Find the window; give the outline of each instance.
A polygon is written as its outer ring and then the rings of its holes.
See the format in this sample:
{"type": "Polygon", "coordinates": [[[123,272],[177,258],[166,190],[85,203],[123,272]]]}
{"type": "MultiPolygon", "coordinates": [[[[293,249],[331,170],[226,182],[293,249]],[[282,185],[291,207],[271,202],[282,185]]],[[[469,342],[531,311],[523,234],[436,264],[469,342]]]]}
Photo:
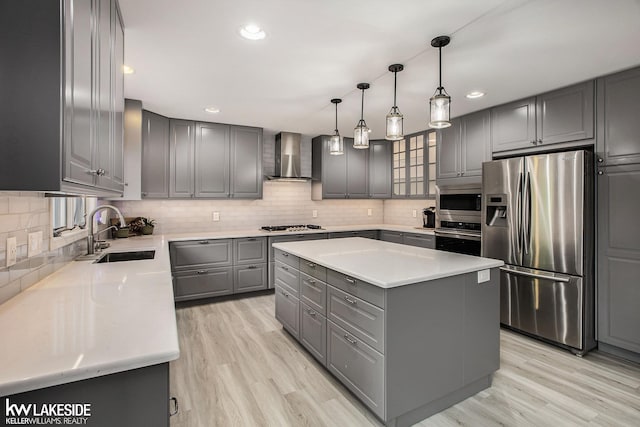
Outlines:
{"type": "Polygon", "coordinates": [[[435,172],[436,150],[436,131],[428,131],[406,136],[403,140],[394,141],[393,150],[393,196],[401,198],[430,198],[435,196],[435,172]]]}
{"type": "Polygon", "coordinates": [[[96,206],[96,199],[87,197],[51,197],[51,221],[53,232],[53,237],[58,237],[66,231],[84,229],[86,226],[86,216],[88,212],[96,206]]]}

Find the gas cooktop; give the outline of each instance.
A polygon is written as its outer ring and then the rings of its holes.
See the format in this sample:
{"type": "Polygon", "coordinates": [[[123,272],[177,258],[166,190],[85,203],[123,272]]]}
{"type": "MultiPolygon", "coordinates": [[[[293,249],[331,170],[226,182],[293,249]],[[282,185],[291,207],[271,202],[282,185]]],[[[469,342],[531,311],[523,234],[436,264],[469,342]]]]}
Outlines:
{"type": "Polygon", "coordinates": [[[321,230],[322,226],[309,224],[307,225],[284,225],[266,226],[262,226],[261,229],[265,231],[290,231],[295,232],[300,231],[317,230],[321,230]]]}

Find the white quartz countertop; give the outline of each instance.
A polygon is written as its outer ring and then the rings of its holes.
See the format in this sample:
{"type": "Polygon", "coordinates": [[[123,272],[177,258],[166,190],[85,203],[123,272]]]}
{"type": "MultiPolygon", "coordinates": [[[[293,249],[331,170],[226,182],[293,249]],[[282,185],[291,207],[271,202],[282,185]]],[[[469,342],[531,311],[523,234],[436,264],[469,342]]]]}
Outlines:
{"type": "Polygon", "coordinates": [[[322,233],[376,229],[427,234],[433,234],[432,230],[403,226],[372,224],[328,227],[321,230],[298,232],[268,232],[257,229],[187,233],[137,237],[112,241],[112,247],[104,252],[156,249],[155,259],[149,260],[96,264],[91,261],[75,261],[67,265],[0,306],[0,396],[8,395],[166,362],[179,358],[179,351],[168,243],[172,241],[270,236],[303,233],[322,233]]]}
{"type": "Polygon", "coordinates": [[[155,259],[149,260],[96,264],[91,261],[74,261],[0,306],[0,396],[8,395],[166,362],[179,358],[179,350],[172,283],[167,240],[161,236],[145,237],[117,240],[108,251],[113,252],[143,249],[156,249],[155,259]]]}
{"type": "Polygon", "coordinates": [[[390,288],[447,277],[502,266],[504,261],[404,245],[356,237],[336,240],[319,240],[279,243],[273,243],[274,247],[328,268],[383,288],[390,288]]]}

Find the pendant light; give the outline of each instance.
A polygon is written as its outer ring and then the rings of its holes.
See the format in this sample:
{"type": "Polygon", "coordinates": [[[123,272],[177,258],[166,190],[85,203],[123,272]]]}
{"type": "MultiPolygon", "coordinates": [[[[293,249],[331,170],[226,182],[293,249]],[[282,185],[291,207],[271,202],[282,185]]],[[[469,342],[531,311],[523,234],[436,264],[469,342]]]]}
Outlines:
{"type": "Polygon", "coordinates": [[[441,49],[449,44],[450,40],[450,36],[438,36],[431,40],[431,46],[439,49],[439,85],[434,94],[430,99],[430,118],[429,127],[439,129],[451,126],[450,119],[450,106],[451,98],[442,85],[442,68],[441,49]]]}
{"type": "Polygon", "coordinates": [[[354,130],[354,140],[353,147],[357,149],[369,149],[369,129],[366,124],[363,118],[364,100],[364,91],[371,86],[367,83],[359,83],[357,86],[358,89],[362,90],[361,107],[361,118],[358,123],[354,130]]]}
{"type": "Polygon", "coordinates": [[[337,108],[338,104],[343,100],[335,98],[336,99],[331,99],[331,103],[335,104],[335,131],[334,135],[330,137],[329,142],[329,153],[332,155],[340,155],[344,154],[344,145],[343,140],[339,133],[338,129],[337,114],[337,108]]]}
{"type": "Polygon", "coordinates": [[[403,132],[403,116],[400,112],[396,104],[397,80],[397,73],[403,70],[403,64],[393,64],[388,67],[389,71],[394,73],[394,99],[393,106],[386,117],[386,134],[385,139],[393,141],[402,139],[404,137],[403,132]]]}

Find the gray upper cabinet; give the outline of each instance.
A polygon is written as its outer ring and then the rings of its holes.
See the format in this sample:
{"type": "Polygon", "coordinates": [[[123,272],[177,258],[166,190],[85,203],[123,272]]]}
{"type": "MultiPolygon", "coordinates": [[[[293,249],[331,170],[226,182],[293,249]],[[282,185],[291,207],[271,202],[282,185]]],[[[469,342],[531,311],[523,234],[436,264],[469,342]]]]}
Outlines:
{"type": "Polygon", "coordinates": [[[169,174],[170,179],[169,192],[169,197],[182,198],[191,198],[194,194],[194,174],[193,170],[194,160],[195,134],[195,123],[190,121],[170,119],[170,148],[169,157],[170,161],[169,174]]]}
{"type": "MultiPolygon", "coordinates": [[[[322,188],[321,198],[330,199],[342,199],[347,198],[360,199],[369,198],[369,150],[362,150],[353,148],[353,138],[344,138],[344,155],[329,155],[328,136],[319,136],[312,139],[312,177],[322,188]]],[[[313,199],[320,199],[319,195],[312,194],[313,199]]]]}
{"type": "Polygon", "coordinates": [[[258,199],[262,197],[262,138],[263,132],[260,128],[237,126],[231,126],[231,145],[230,182],[231,188],[230,197],[236,198],[253,199],[258,199]]]}
{"type": "Polygon", "coordinates": [[[167,198],[169,194],[169,119],[148,111],[143,111],[142,116],[142,163],[141,180],[142,198],[167,198]]]}
{"type": "Polygon", "coordinates": [[[530,147],[535,144],[536,138],[535,98],[529,98],[500,106],[491,109],[491,139],[492,153],[530,147]]]}
{"type": "Polygon", "coordinates": [[[437,182],[442,183],[467,183],[480,182],[482,173],[482,162],[490,160],[490,115],[488,110],[484,110],[452,120],[452,126],[439,131],[437,142],[438,161],[437,166],[437,182]]]}
{"type": "Polygon", "coordinates": [[[543,148],[549,145],[577,141],[592,140],[594,136],[594,81],[589,81],[497,107],[491,109],[491,144],[493,153],[529,148],[543,148]]]}
{"type": "Polygon", "coordinates": [[[598,79],[598,131],[597,146],[598,162],[605,165],[640,163],[640,121],[637,113],[638,109],[637,104],[640,97],[640,67],[598,79]]]}
{"type": "Polygon", "coordinates": [[[370,141],[369,156],[369,196],[372,198],[380,198],[387,199],[392,197],[392,153],[393,143],[385,140],[370,141]]]}
{"type": "Polygon", "coordinates": [[[111,2],[114,25],[113,49],[114,51],[114,64],[113,68],[114,72],[112,76],[113,110],[112,131],[113,135],[112,142],[112,161],[111,168],[113,185],[117,188],[124,185],[125,181],[124,162],[124,112],[125,108],[124,91],[124,30],[122,20],[120,16],[115,2],[111,2]]]}
{"type": "Polygon", "coordinates": [[[602,349],[603,343],[640,354],[640,311],[638,307],[640,292],[640,228],[632,225],[637,223],[637,216],[640,209],[640,198],[637,193],[640,186],[640,164],[633,164],[606,167],[599,170],[597,177],[598,202],[597,233],[598,315],[598,341],[602,349]]]}
{"type": "Polygon", "coordinates": [[[195,196],[203,198],[227,198],[230,192],[229,173],[230,145],[230,129],[228,125],[211,123],[196,123],[195,169],[195,196]]]}
{"type": "Polygon", "coordinates": [[[69,192],[110,196],[123,192],[121,169],[114,171],[114,160],[122,156],[122,122],[119,131],[115,129],[116,112],[122,112],[123,97],[117,81],[123,74],[117,66],[122,63],[122,49],[123,33],[116,0],[66,0],[55,2],[42,2],[27,0],[0,3],[0,58],[3,87],[12,89],[3,91],[0,109],[0,125],[7,142],[0,147],[0,188],[8,190],[69,192]]]}

